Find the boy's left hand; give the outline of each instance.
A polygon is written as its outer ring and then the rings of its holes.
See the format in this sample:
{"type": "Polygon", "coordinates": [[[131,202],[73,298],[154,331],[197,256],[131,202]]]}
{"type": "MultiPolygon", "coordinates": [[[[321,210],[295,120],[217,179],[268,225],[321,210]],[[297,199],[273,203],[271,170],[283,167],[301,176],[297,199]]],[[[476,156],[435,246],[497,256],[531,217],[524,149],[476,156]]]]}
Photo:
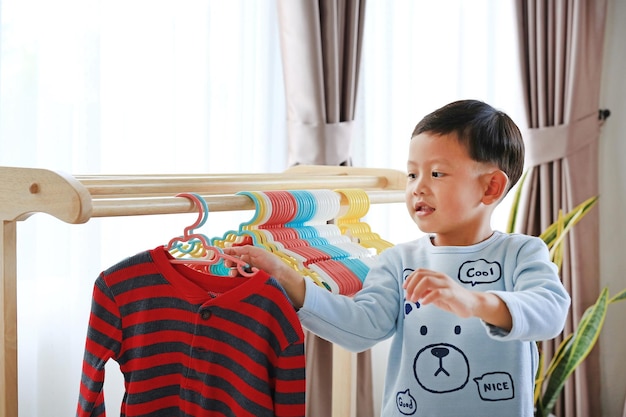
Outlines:
{"type": "Polygon", "coordinates": [[[508,308],[502,299],[495,294],[477,291],[470,291],[456,282],[446,274],[426,269],[417,269],[405,280],[403,287],[406,291],[406,301],[419,302],[424,305],[432,304],[444,310],[463,318],[472,317],[477,317],[490,324],[508,331],[512,330],[512,317],[508,308]]]}
{"type": "Polygon", "coordinates": [[[472,316],[475,308],[476,301],[474,296],[474,292],[467,290],[453,280],[448,275],[438,272],[425,269],[417,269],[405,280],[403,287],[406,291],[406,301],[417,302],[424,305],[431,303],[444,310],[464,318],[472,316]]]}

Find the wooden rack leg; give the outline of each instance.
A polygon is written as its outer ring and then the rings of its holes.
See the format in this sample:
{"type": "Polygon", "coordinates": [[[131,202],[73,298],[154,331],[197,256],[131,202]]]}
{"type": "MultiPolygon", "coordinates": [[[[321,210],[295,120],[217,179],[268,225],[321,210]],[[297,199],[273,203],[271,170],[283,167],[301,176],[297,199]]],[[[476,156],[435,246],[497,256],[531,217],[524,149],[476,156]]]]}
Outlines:
{"type": "Polygon", "coordinates": [[[17,379],[17,297],[16,286],[17,270],[16,265],[17,261],[16,248],[16,221],[3,221],[1,226],[0,245],[1,256],[0,261],[0,299],[2,306],[0,313],[0,417],[18,417],[17,379]]]}
{"type": "Polygon", "coordinates": [[[332,417],[356,417],[357,379],[357,354],[349,351],[333,343],[332,393],[332,417]]]}

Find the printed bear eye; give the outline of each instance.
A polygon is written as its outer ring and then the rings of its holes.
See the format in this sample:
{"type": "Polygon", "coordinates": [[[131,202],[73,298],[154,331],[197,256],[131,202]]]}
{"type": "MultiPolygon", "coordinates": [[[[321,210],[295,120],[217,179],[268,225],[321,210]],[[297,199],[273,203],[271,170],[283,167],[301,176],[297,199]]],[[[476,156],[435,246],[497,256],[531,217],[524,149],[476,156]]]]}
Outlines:
{"type": "Polygon", "coordinates": [[[428,330],[427,331],[427,326],[421,326],[420,330],[420,334],[424,336],[426,335],[428,330]]]}
{"type": "Polygon", "coordinates": [[[454,333],[457,335],[459,335],[461,332],[461,327],[460,325],[456,325],[454,329],[454,333]]]}

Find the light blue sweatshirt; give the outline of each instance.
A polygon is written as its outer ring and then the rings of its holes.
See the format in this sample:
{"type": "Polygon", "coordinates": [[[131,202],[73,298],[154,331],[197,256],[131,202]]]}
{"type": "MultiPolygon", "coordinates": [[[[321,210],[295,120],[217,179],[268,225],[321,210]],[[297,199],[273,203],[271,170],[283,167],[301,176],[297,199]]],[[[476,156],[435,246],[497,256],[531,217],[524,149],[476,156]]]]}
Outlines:
{"type": "Polygon", "coordinates": [[[561,283],[555,266],[550,260],[547,248],[539,238],[496,232],[487,240],[471,246],[448,247],[434,246],[428,236],[387,249],[378,258],[365,280],[363,288],[352,298],[333,294],[307,280],[305,301],[298,314],[304,327],[323,338],[353,351],[362,351],[387,338],[393,337],[389,353],[381,416],[533,417],[533,388],[538,359],[536,341],[554,338],[563,328],[570,304],[570,298],[561,283]],[[416,268],[425,268],[445,273],[470,290],[495,293],[505,302],[512,316],[513,325],[510,332],[491,326],[476,318],[461,318],[431,305],[424,306],[406,301],[402,283],[416,268]]]}

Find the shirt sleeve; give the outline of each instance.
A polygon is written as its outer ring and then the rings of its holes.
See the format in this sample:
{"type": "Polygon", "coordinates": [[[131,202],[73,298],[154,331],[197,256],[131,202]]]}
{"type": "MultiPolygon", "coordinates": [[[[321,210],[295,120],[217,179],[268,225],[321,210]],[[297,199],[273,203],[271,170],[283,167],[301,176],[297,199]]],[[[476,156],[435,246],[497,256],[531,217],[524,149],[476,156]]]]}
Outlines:
{"type": "Polygon", "coordinates": [[[105,409],[103,389],[106,362],[111,358],[117,356],[120,350],[122,337],[120,312],[111,292],[101,276],[96,282],[94,287],[82,368],[82,372],[76,417],[85,417],[106,416],[105,409]]]}
{"type": "Polygon", "coordinates": [[[387,253],[379,255],[379,261],[369,272],[360,291],[352,297],[331,293],[315,284],[310,280],[306,280],[306,290],[304,303],[298,314],[303,326],[319,336],[346,349],[357,352],[368,349],[380,341],[388,338],[394,333],[400,304],[399,295],[399,285],[394,273],[385,265],[393,265],[395,262],[385,262],[380,259],[387,253]]]}
{"type": "Polygon", "coordinates": [[[281,353],[276,371],[275,379],[274,402],[274,417],[299,417],[305,415],[306,388],[305,363],[303,340],[302,339],[291,344],[281,353]]]}
{"type": "Polygon", "coordinates": [[[548,251],[544,242],[537,238],[532,238],[522,245],[517,253],[515,267],[512,272],[513,276],[513,291],[490,291],[502,299],[508,308],[513,320],[512,330],[508,332],[485,323],[490,336],[497,339],[533,341],[546,340],[556,337],[563,329],[571,301],[570,297],[562,284],[555,264],[550,260],[548,251]]]}

